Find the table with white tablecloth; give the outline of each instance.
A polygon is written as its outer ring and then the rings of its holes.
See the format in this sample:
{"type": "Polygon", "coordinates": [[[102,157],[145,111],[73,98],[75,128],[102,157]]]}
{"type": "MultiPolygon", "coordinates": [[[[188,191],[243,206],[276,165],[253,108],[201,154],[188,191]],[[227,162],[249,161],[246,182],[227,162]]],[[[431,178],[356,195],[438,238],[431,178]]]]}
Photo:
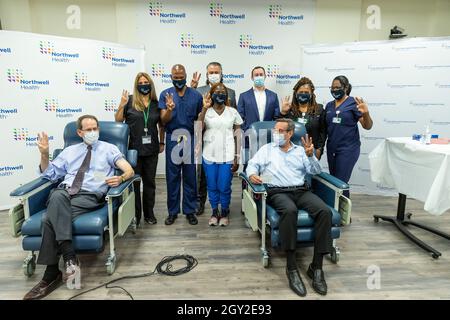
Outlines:
{"type": "Polygon", "coordinates": [[[395,188],[399,193],[397,216],[393,217],[383,216],[374,216],[376,221],[380,219],[394,223],[400,231],[417,244],[431,253],[434,258],[438,258],[441,254],[410,233],[405,227],[411,225],[427,230],[450,240],[450,236],[440,231],[412,221],[410,213],[405,217],[405,205],[407,196],[424,202],[424,210],[434,215],[440,215],[450,208],[450,144],[424,144],[411,138],[401,137],[384,139],[369,155],[372,180],[384,186],[395,188]]]}

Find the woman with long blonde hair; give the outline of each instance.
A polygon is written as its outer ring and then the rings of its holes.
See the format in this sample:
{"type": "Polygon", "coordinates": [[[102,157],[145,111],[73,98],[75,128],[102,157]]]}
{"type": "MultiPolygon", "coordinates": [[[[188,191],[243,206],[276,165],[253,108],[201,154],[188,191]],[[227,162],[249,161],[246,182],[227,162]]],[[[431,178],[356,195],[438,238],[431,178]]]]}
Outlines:
{"type": "Polygon", "coordinates": [[[115,115],[116,122],[124,122],[129,125],[130,130],[129,149],[134,149],[138,151],[138,160],[134,171],[142,176],[143,188],[142,207],[141,205],[140,182],[135,183],[136,196],[135,200],[136,216],[137,224],[140,224],[142,209],[144,214],[144,219],[149,225],[158,223],[153,211],[155,202],[155,179],[158,160],[158,154],[164,151],[164,137],[165,133],[164,128],[160,119],[160,113],[155,87],[151,78],[146,72],[141,72],[136,75],[133,90],[133,95],[129,95],[127,90],[123,90],[119,107],[115,115]]]}

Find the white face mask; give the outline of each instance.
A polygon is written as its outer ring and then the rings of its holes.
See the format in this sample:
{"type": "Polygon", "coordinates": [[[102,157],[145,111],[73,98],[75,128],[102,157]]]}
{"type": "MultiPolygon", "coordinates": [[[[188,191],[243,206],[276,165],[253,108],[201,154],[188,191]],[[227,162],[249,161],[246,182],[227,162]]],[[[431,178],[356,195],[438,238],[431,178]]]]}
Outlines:
{"type": "Polygon", "coordinates": [[[215,84],[220,82],[221,78],[221,75],[219,74],[209,74],[208,76],[208,80],[211,84],[215,84]]]}
{"type": "Polygon", "coordinates": [[[91,145],[97,142],[99,138],[99,131],[97,130],[95,131],[89,131],[84,134],[83,139],[83,140],[86,144],[91,145]]]}

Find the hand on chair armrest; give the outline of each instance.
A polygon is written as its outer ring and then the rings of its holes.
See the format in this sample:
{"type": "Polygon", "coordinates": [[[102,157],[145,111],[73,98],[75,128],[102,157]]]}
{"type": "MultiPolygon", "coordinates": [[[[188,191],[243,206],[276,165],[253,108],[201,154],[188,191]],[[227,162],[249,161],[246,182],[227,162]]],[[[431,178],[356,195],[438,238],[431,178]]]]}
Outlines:
{"type": "Polygon", "coordinates": [[[108,190],[107,195],[109,197],[115,197],[120,196],[127,187],[129,187],[130,184],[141,179],[139,175],[134,175],[133,177],[127,180],[126,180],[119,185],[115,187],[112,187],[108,190]]]}
{"type": "Polygon", "coordinates": [[[253,184],[250,180],[245,173],[240,173],[239,176],[243,179],[249,184],[252,189],[254,193],[262,193],[266,192],[266,188],[265,187],[263,184],[253,184]]]}
{"type": "Polygon", "coordinates": [[[314,179],[316,177],[322,178],[323,179],[337,188],[344,190],[345,190],[349,189],[349,185],[343,181],[327,173],[323,172],[319,174],[311,177],[314,179]]]}
{"type": "Polygon", "coordinates": [[[33,180],[17,188],[10,193],[10,196],[15,197],[23,196],[29,193],[43,185],[51,181],[46,178],[42,177],[33,180]]]}

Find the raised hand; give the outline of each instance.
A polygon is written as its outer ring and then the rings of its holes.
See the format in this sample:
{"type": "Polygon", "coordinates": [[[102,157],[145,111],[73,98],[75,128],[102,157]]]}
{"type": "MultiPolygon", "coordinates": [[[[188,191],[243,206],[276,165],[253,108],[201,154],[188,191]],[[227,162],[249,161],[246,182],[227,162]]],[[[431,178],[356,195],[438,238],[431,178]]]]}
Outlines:
{"type": "Polygon", "coordinates": [[[40,152],[41,154],[48,155],[49,153],[49,141],[47,133],[43,132],[42,133],[38,133],[38,140],[37,144],[40,152]]]}
{"type": "Polygon", "coordinates": [[[291,108],[291,105],[290,96],[286,96],[282,101],[282,108],[281,112],[284,114],[288,113],[291,108]]]}
{"type": "Polygon", "coordinates": [[[211,107],[212,105],[212,100],[209,92],[207,92],[203,97],[203,107],[207,109],[211,107]]]}
{"type": "Polygon", "coordinates": [[[193,88],[197,88],[198,86],[199,81],[201,76],[201,73],[197,72],[196,71],[193,75],[193,79],[191,81],[191,87],[193,88]]]}
{"type": "Polygon", "coordinates": [[[302,144],[305,150],[306,155],[309,157],[313,156],[314,152],[314,146],[312,142],[312,138],[307,135],[309,134],[306,134],[306,136],[301,138],[302,144]]]}
{"type": "Polygon", "coordinates": [[[120,105],[123,106],[127,104],[129,99],[129,94],[127,90],[123,90],[121,98],[120,105]]]}
{"type": "Polygon", "coordinates": [[[367,105],[362,98],[358,97],[355,97],[355,100],[357,104],[357,108],[359,112],[363,115],[369,112],[368,110],[368,106],[367,105]]]}
{"type": "Polygon", "coordinates": [[[175,104],[173,100],[173,95],[171,92],[169,95],[168,91],[165,96],[166,106],[167,109],[171,111],[175,108],[175,104]]]}

